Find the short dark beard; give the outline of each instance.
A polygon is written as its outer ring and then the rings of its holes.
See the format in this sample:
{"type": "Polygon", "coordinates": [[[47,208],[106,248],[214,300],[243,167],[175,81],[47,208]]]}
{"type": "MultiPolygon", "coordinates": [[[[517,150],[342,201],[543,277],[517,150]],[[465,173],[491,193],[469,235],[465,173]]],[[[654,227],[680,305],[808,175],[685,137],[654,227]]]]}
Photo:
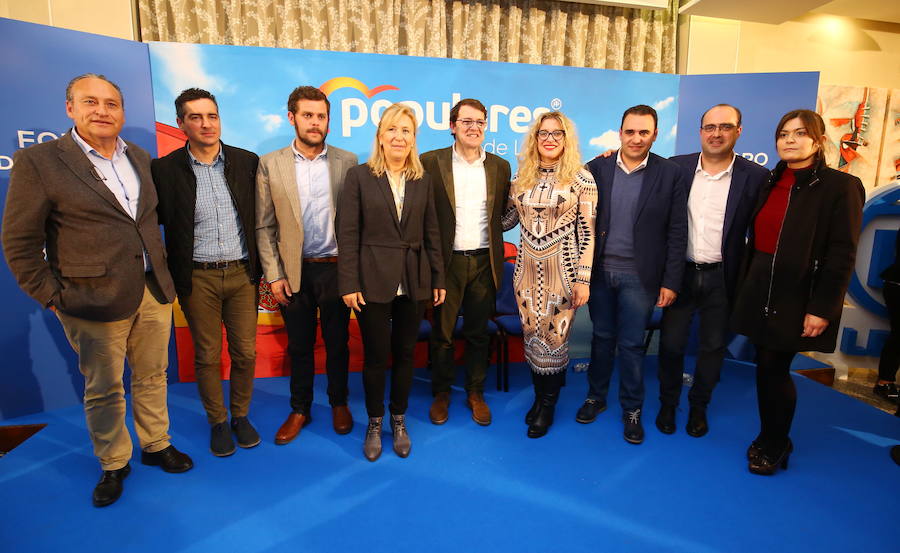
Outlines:
{"type": "Polygon", "coordinates": [[[310,141],[302,136],[295,123],[295,133],[299,141],[307,146],[312,147],[317,147],[324,144],[326,138],[328,133],[328,128],[322,129],[322,138],[320,142],[316,143],[310,141]]]}

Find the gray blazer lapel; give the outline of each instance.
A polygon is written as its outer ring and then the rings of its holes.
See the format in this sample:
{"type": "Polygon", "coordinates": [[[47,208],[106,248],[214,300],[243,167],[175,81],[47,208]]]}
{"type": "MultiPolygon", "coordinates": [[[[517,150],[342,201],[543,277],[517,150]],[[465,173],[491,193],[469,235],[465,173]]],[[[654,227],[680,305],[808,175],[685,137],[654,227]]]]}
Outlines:
{"type": "Polygon", "coordinates": [[[302,226],[302,205],[299,196],[294,163],[294,154],[291,147],[283,148],[276,158],[276,164],[281,177],[276,181],[284,187],[285,194],[288,199],[294,213],[298,225],[302,226]]]}
{"type": "Polygon", "coordinates": [[[130,219],[132,215],[128,214],[102,179],[95,175],[96,171],[92,164],[70,134],[58,140],[60,151],[60,158],[77,177],[120,212],[130,219]]]}
{"type": "Polygon", "coordinates": [[[340,192],[338,188],[338,176],[341,175],[344,162],[339,156],[338,152],[329,153],[327,157],[327,163],[329,175],[329,182],[331,190],[331,194],[333,213],[336,211],[340,192]]]}
{"type": "Polygon", "coordinates": [[[135,157],[130,146],[126,151],[127,156],[139,179],[140,194],[138,200],[137,213],[135,217],[135,221],[140,221],[145,214],[150,209],[149,200],[151,194],[155,194],[155,189],[149,169],[149,163],[141,163],[135,157]]]}

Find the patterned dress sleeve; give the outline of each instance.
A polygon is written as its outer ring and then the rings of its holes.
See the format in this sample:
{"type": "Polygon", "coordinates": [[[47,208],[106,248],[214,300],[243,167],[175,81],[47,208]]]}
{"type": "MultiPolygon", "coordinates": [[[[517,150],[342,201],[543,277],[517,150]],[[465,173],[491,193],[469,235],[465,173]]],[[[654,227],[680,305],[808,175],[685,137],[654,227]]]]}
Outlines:
{"type": "Polygon", "coordinates": [[[577,270],[576,282],[589,285],[591,278],[595,244],[595,225],[597,209],[598,194],[595,182],[592,175],[587,171],[582,169],[576,176],[575,189],[578,195],[578,211],[576,232],[579,254],[579,262],[577,270]]]}

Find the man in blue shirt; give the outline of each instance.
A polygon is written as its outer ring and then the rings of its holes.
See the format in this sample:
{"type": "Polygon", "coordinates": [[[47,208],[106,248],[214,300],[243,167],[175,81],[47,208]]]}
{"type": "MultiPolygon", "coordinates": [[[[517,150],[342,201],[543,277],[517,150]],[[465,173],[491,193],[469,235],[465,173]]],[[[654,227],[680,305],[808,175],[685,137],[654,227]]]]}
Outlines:
{"type": "Polygon", "coordinates": [[[604,410],[615,356],[618,351],[620,374],[619,399],[623,410],[624,436],[629,443],[642,444],[644,434],[641,418],[644,395],[642,364],[645,353],[644,342],[645,329],[655,306],[666,307],[673,302],[681,285],[687,236],[686,202],[681,170],[675,164],[649,152],[658,134],[656,112],[651,106],[639,105],[624,111],[620,131],[621,147],[615,156],[597,158],[586,165],[597,182],[600,209],[597,225],[594,268],[588,305],[593,326],[591,361],[588,373],[589,388],[586,400],[577,413],[576,421],[589,424],[604,410]]]}
{"type": "Polygon", "coordinates": [[[194,348],[194,367],[200,395],[211,427],[210,450],[215,456],[229,456],[236,450],[232,431],[242,449],[258,445],[260,437],[248,418],[255,372],[258,264],[255,239],[255,180],[258,158],[254,153],[223,144],[217,103],[213,94],[201,89],[191,88],[182,92],[175,100],[177,123],[187,137],[186,145],[152,162],[151,167],[159,198],[160,222],[164,225],[168,258],[180,304],[190,327],[194,348]],[[221,384],[222,326],[224,322],[231,362],[229,387],[231,418],[230,427],[221,384]]]}
{"type": "Polygon", "coordinates": [[[358,163],[356,155],[325,143],[329,128],[330,103],[324,93],[312,86],[300,86],[289,95],[287,116],[297,135],[290,145],[262,156],[257,177],[257,239],[263,271],[275,298],[280,304],[288,336],[288,349],[291,365],[291,412],[276,434],[275,443],[283,446],[293,440],[310,421],[315,367],[314,357],[317,323],[321,320],[321,332],[325,343],[328,392],[334,430],[340,434],[349,433],[353,426],[352,416],[347,406],[349,353],[348,346],[349,311],[338,294],[337,281],[337,246],[334,230],[335,210],[347,171],[358,163]]]}

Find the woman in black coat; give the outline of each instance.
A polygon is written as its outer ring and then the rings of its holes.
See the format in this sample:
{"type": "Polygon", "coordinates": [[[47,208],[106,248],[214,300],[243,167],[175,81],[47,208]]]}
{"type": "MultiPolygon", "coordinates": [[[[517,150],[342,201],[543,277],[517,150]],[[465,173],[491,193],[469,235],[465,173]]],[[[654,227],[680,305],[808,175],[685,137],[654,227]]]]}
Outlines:
{"type": "Polygon", "coordinates": [[[350,169],[345,180],[337,213],[338,267],[338,288],[345,304],[356,312],[364,348],[363,382],[369,422],[363,448],[366,458],[374,462],[382,452],[381,437],[388,359],[392,356],[390,399],[390,420],[393,437],[393,450],[401,457],[407,457],[412,446],[404,421],[413,375],[413,353],[426,304],[438,305],[444,301],[445,289],[439,230],[434,204],[432,185],[419,160],[415,145],[417,125],[414,112],[406,105],[396,103],[385,110],[380,120],[371,156],[367,163],[350,169]]]}
{"type": "Polygon", "coordinates": [[[796,390],[789,371],[795,353],[802,351],[834,352],[844,298],[854,265],[866,192],[858,178],[827,167],[824,160],[825,125],[821,117],[810,110],[794,110],[784,115],[776,128],[776,148],[781,158],[761,196],[755,212],[733,315],[734,330],[749,337],[757,349],[757,391],[761,431],[748,450],[749,470],[756,474],[772,475],[779,466],[786,469],[793,448],[789,435],[796,403],[796,390]]]}

